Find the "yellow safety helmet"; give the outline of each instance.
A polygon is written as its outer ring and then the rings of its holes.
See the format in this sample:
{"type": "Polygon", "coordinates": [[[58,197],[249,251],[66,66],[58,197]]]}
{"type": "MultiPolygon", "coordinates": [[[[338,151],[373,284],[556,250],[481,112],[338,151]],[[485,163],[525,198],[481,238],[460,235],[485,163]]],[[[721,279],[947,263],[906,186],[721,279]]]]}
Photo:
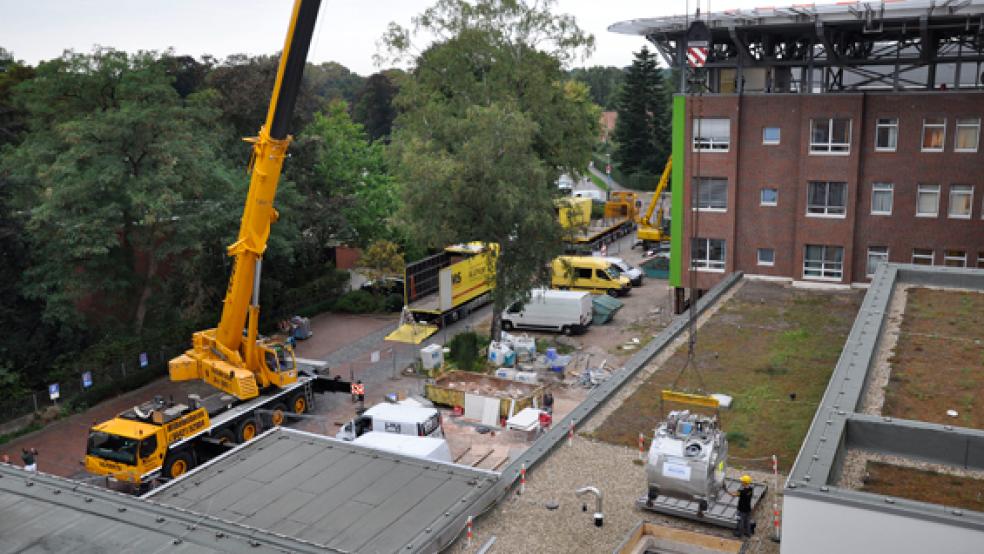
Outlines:
{"type": "Polygon", "coordinates": [[[748,485],[752,483],[752,478],[748,475],[746,474],[741,476],[740,480],[742,484],[748,485]]]}

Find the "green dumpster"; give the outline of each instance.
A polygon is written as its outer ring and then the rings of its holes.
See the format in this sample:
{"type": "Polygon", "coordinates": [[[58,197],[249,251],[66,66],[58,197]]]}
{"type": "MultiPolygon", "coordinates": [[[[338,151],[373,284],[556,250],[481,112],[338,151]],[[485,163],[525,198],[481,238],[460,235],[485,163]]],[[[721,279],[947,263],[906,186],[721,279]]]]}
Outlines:
{"type": "Polygon", "coordinates": [[[624,303],[610,296],[603,294],[603,295],[593,295],[593,324],[599,325],[610,322],[618,310],[623,307],[624,303]]]}
{"type": "Polygon", "coordinates": [[[667,279],[669,272],[669,259],[665,257],[654,257],[640,264],[640,267],[644,272],[647,277],[654,279],[667,279]]]}

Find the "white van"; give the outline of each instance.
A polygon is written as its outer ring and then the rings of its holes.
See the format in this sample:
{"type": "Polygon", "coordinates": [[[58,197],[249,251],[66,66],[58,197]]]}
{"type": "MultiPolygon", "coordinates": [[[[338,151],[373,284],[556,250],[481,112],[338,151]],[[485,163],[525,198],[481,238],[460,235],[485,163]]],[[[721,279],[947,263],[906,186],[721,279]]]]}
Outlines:
{"type": "Polygon", "coordinates": [[[605,257],[603,258],[616,267],[622,275],[628,278],[634,287],[642,286],[644,278],[644,272],[638,268],[631,265],[621,258],[615,257],[605,257]]]}
{"type": "Polygon", "coordinates": [[[400,455],[449,463],[454,463],[449,446],[446,440],[442,438],[424,437],[414,437],[383,432],[373,431],[366,433],[352,441],[353,444],[400,455]]]}
{"type": "Polygon", "coordinates": [[[592,320],[593,314],[591,293],[579,291],[565,291],[546,289],[533,289],[530,300],[524,304],[516,303],[509,307],[502,315],[502,328],[507,331],[517,328],[558,331],[568,335],[584,332],[592,320]]]}
{"type": "Polygon", "coordinates": [[[429,437],[444,438],[440,413],[434,408],[418,407],[396,404],[382,403],[374,406],[348,422],[338,432],[335,437],[342,440],[350,441],[371,431],[407,435],[415,437],[429,437]]]}

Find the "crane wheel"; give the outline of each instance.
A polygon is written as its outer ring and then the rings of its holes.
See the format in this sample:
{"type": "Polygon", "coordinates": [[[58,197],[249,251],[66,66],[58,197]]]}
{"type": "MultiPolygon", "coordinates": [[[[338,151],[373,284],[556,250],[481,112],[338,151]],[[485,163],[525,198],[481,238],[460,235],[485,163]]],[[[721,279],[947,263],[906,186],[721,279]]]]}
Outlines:
{"type": "Polygon", "coordinates": [[[234,432],[228,428],[224,428],[215,432],[210,436],[214,439],[221,444],[225,445],[230,444],[236,444],[236,436],[234,432]]]}
{"type": "Polygon", "coordinates": [[[308,410],[308,402],[303,392],[297,394],[291,399],[290,404],[290,408],[293,414],[305,414],[308,410]]]}
{"type": "Polygon", "coordinates": [[[285,423],[286,419],[287,406],[280,402],[278,402],[271,407],[272,413],[268,416],[269,418],[268,422],[273,426],[280,426],[285,423]]]}
{"type": "Polygon", "coordinates": [[[194,459],[188,451],[183,451],[172,454],[165,462],[163,469],[163,473],[167,478],[174,479],[186,473],[194,467],[194,459]]]}
{"type": "Polygon", "coordinates": [[[510,321],[502,321],[501,325],[503,330],[508,331],[512,331],[513,329],[513,323],[510,321]]]}
{"type": "Polygon", "coordinates": [[[236,437],[239,443],[245,443],[257,436],[259,429],[257,421],[253,418],[248,418],[243,420],[238,424],[237,429],[236,437]]]}

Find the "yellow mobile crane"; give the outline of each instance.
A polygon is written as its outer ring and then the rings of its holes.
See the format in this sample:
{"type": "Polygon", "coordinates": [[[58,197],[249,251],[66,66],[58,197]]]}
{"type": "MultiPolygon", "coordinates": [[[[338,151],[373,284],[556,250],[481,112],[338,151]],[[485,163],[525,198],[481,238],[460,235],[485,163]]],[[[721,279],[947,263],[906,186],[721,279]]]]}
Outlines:
{"type": "Polygon", "coordinates": [[[158,397],[91,428],[84,465],[89,472],[142,486],[158,477],[175,478],[225,449],[225,445],[248,441],[260,431],[259,411],[267,412],[266,423],[280,425],[286,414],[306,412],[315,392],[348,392],[350,383],[330,378],[297,363],[291,347],[258,336],[260,267],[272,224],[279,218],[273,202],[290,138],[286,130],[294,108],[321,0],[295,0],[290,25],[281,57],[267,117],[256,138],[245,139],[252,144],[251,179],[238,237],[227,251],[235,260],[218,327],[194,333],[190,350],[170,361],[169,371],[172,381],[200,379],[223,392],[204,398],[190,396],[187,404],[170,402],[158,397]]]}
{"type": "Polygon", "coordinates": [[[662,210],[657,211],[656,222],[652,222],[653,214],[659,204],[660,198],[670,179],[672,164],[672,158],[668,158],[661,177],[658,183],[653,197],[645,213],[638,220],[637,238],[644,243],[642,248],[646,249],[670,238],[668,222],[664,223],[662,210]]]}

